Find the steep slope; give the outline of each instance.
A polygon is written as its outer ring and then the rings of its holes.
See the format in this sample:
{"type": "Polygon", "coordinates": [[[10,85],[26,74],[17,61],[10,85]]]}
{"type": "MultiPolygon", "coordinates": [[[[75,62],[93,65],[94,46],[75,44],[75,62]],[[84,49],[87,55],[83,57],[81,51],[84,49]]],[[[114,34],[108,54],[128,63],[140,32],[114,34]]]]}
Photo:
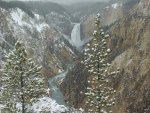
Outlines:
{"type": "Polygon", "coordinates": [[[53,26],[53,28],[59,32],[61,32],[69,36],[72,29],[71,20],[70,22],[71,15],[65,8],[60,5],[56,3],[50,2],[46,1],[48,2],[40,1],[29,1],[24,3],[29,7],[30,7],[31,10],[39,14],[40,15],[44,16],[45,19],[47,23],[51,26],[53,26]]]}
{"type": "Polygon", "coordinates": [[[8,1],[0,0],[0,7],[4,9],[9,10],[11,8],[20,8],[21,9],[33,18],[34,16],[31,10],[29,9],[32,9],[23,2],[21,1],[8,1]]]}
{"type": "MultiPolygon", "coordinates": [[[[149,77],[150,69],[149,70],[150,62],[150,37],[149,39],[150,34],[149,29],[150,31],[150,19],[149,12],[150,4],[149,0],[141,0],[135,1],[128,0],[124,3],[119,2],[115,3],[116,1],[109,5],[108,11],[104,11],[102,17],[104,25],[108,25],[107,30],[111,37],[108,45],[111,49],[111,56],[108,58],[111,63],[110,71],[120,68],[120,74],[110,77],[111,84],[115,88],[117,92],[115,96],[116,98],[116,104],[112,109],[113,113],[150,113],[150,75],[149,77]],[[113,13],[112,8],[117,12],[118,17],[112,17],[113,13]],[[123,10],[119,11],[120,7],[123,10]],[[126,6],[130,3],[130,6],[126,6]]],[[[74,90],[72,96],[73,100],[79,100],[73,104],[78,107],[82,105],[84,108],[84,95],[78,94],[77,96],[76,92],[82,90],[84,93],[86,90],[86,77],[84,76],[86,72],[81,73],[84,69],[79,62],[78,64],[82,69],[78,73],[74,72],[75,77],[73,76],[72,84],[76,84],[75,92],[74,90]],[[84,84],[85,87],[83,87],[79,90],[78,88],[84,84]],[[76,78],[81,77],[81,80],[76,78]],[[82,85],[78,83],[83,83],[82,85]]],[[[68,96],[65,91],[66,99],[68,96]]],[[[90,26],[92,24],[87,22],[90,26]]],[[[79,66],[74,68],[78,69],[79,66]]]]}
{"type": "Polygon", "coordinates": [[[0,38],[0,51],[1,49],[0,56],[2,62],[5,52],[11,51],[14,46],[15,42],[18,40],[22,42],[23,42],[27,49],[30,56],[28,57],[31,57],[41,65],[43,66],[43,74],[46,76],[51,76],[66,68],[66,63],[72,61],[73,57],[75,57],[75,55],[68,45],[66,41],[62,37],[63,35],[55,30],[53,27],[46,23],[46,21],[44,17],[34,12],[33,11],[34,17],[35,18],[30,17],[27,13],[18,8],[15,8],[6,10],[1,8],[0,11],[0,38]]]}
{"type": "Polygon", "coordinates": [[[111,60],[115,59],[112,63],[112,68],[115,69],[116,67],[120,67],[120,75],[117,76],[113,78],[112,83],[113,85],[116,89],[118,93],[116,95],[116,104],[112,111],[115,113],[149,113],[150,111],[150,80],[149,73],[150,71],[149,67],[150,63],[150,56],[149,52],[150,46],[150,37],[149,39],[150,33],[149,31],[150,27],[150,23],[149,10],[146,9],[150,7],[148,0],[141,0],[140,2],[133,6],[133,8],[128,12],[128,16],[118,21],[111,26],[109,30],[112,36],[110,44],[110,48],[112,48],[112,53],[111,60]],[[145,7],[141,7],[142,4],[145,4],[145,7]],[[139,9],[141,10],[136,10],[139,9]]]}
{"type": "Polygon", "coordinates": [[[87,16],[89,17],[87,18],[82,22],[81,27],[82,38],[85,39],[83,38],[88,38],[92,37],[92,36],[95,26],[93,23],[94,21],[94,17],[92,14],[91,16],[87,16]]]}
{"type": "MultiPolygon", "coordinates": [[[[144,14],[147,15],[149,14],[149,9],[148,5],[145,5],[150,3],[147,3],[149,2],[139,3],[139,0],[112,0],[102,8],[99,12],[101,15],[101,22],[102,26],[106,27],[107,28],[120,19],[124,18],[125,17],[129,16],[129,14],[136,14],[136,12],[146,13],[144,14]],[[137,6],[135,6],[136,3],[138,3],[140,4],[137,6]]],[[[87,16],[84,20],[82,24],[82,34],[83,38],[91,37],[92,35],[92,31],[94,31],[94,24],[92,22],[94,21],[94,17],[93,15],[91,16],[87,16]]]]}
{"type": "Polygon", "coordinates": [[[107,26],[111,24],[117,20],[123,17],[123,12],[124,8],[123,10],[123,4],[119,2],[115,2],[117,3],[110,4],[106,7],[104,9],[102,13],[102,24],[103,26],[107,26]]]}
{"type": "MultiPolygon", "coordinates": [[[[102,9],[95,11],[96,12],[91,15],[86,16],[83,20],[81,29],[82,31],[82,36],[83,38],[87,38],[92,37],[92,34],[94,30],[94,26],[95,28],[93,21],[96,21],[94,20],[95,18],[94,14],[95,16],[98,13],[102,14],[101,15],[101,22],[102,26],[108,26],[115,22],[117,20],[123,17],[123,3],[119,2],[114,1],[116,2],[114,2],[110,1],[113,3],[108,3],[106,4],[105,2],[105,5],[101,3],[97,4],[97,8],[98,7],[102,9]]],[[[95,7],[94,5],[93,7],[95,7]]]]}

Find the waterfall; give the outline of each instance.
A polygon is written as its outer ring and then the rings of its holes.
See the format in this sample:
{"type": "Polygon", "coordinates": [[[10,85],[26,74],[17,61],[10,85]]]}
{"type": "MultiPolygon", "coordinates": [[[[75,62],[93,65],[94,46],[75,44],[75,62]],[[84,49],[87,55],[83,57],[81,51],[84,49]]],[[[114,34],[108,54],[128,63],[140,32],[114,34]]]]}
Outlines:
{"type": "Polygon", "coordinates": [[[73,45],[78,48],[82,45],[81,37],[80,32],[80,23],[77,23],[74,27],[71,33],[71,39],[72,45],[73,45]]]}
{"type": "Polygon", "coordinates": [[[81,24],[80,23],[76,23],[74,26],[74,27],[71,33],[71,40],[69,40],[70,43],[75,47],[76,47],[77,50],[82,51],[84,44],[85,44],[91,40],[93,38],[86,38],[82,40],[81,39],[81,35],[80,26],[81,24]]]}

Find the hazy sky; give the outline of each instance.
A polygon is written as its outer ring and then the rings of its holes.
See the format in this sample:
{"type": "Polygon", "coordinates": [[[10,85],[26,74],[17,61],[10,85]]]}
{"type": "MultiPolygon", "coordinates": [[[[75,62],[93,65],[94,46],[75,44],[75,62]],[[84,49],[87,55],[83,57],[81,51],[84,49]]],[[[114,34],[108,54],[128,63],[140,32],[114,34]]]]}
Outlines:
{"type": "Polygon", "coordinates": [[[93,1],[91,2],[98,1],[109,1],[107,0],[47,0],[50,1],[60,3],[67,4],[79,2],[87,2],[85,1],[90,2],[93,1]]]}
{"type": "MultiPolygon", "coordinates": [[[[71,3],[77,3],[77,2],[94,2],[94,1],[108,1],[108,0],[40,0],[40,1],[51,1],[51,2],[56,2],[61,4],[71,4],[71,3]]],[[[37,0],[20,0],[20,1],[37,1],[37,0]]],[[[16,0],[4,0],[4,1],[16,1],[16,0]]],[[[19,0],[18,1],[19,1],[19,0]]]]}

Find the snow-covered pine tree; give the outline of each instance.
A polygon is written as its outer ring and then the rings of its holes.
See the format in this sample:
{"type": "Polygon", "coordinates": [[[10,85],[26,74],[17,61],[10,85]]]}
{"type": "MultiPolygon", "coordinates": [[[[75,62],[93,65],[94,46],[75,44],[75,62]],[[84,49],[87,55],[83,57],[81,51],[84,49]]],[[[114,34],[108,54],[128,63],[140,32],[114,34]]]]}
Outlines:
{"type": "MultiPolygon", "coordinates": [[[[89,110],[86,112],[91,113],[103,113],[112,112],[107,109],[110,107],[115,103],[113,96],[113,95],[115,92],[115,90],[109,86],[109,82],[108,77],[110,75],[108,72],[108,67],[111,65],[107,62],[107,58],[109,51],[110,53],[110,49],[107,48],[107,38],[109,38],[109,35],[105,34],[103,30],[100,25],[100,14],[98,14],[96,18],[95,25],[96,23],[96,29],[93,34],[93,42],[92,40],[91,44],[87,44],[87,47],[84,52],[85,56],[85,58],[83,62],[84,64],[91,76],[89,77],[87,91],[85,94],[87,96],[86,107],[89,110]]],[[[118,73],[118,71],[114,72],[112,74],[118,73]]]]}
{"type": "Polygon", "coordinates": [[[45,91],[44,86],[44,81],[41,74],[40,73],[41,67],[40,67],[33,62],[32,60],[27,57],[27,53],[24,46],[19,42],[18,41],[15,45],[15,49],[7,55],[6,54],[6,59],[4,65],[3,65],[1,81],[2,87],[2,100],[3,104],[5,104],[7,108],[8,109],[12,112],[15,113],[19,112],[20,113],[25,113],[26,111],[27,104],[32,100],[37,98],[38,97],[43,95],[45,91]],[[20,104],[21,105],[21,109],[18,110],[17,106],[20,104]]]}

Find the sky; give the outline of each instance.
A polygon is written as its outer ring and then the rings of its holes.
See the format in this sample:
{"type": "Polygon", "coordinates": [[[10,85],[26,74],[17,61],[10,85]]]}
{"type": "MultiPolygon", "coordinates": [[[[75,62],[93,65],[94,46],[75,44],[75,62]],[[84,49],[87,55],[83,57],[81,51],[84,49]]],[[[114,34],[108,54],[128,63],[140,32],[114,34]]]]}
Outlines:
{"type": "MultiPolygon", "coordinates": [[[[72,3],[77,3],[77,2],[91,2],[92,1],[92,2],[99,1],[100,2],[100,1],[108,1],[108,0],[41,0],[41,1],[51,1],[51,2],[55,2],[60,4],[72,4],[72,3]]],[[[18,1],[38,1],[38,0],[18,0],[18,1]]],[[[4,0],[4,1],[16,1],[16,0],[4,0]]],[[[40,0],[39,0],[40,1],[40,0]]]]}
{"type": "Polygon", "coordinates": [[[47,0],[50,1],[60,3],[67,4],[81,2],[90,2],[93,1],[91,2],[98,1],[108,1],[106,0],[47,0]]]}

